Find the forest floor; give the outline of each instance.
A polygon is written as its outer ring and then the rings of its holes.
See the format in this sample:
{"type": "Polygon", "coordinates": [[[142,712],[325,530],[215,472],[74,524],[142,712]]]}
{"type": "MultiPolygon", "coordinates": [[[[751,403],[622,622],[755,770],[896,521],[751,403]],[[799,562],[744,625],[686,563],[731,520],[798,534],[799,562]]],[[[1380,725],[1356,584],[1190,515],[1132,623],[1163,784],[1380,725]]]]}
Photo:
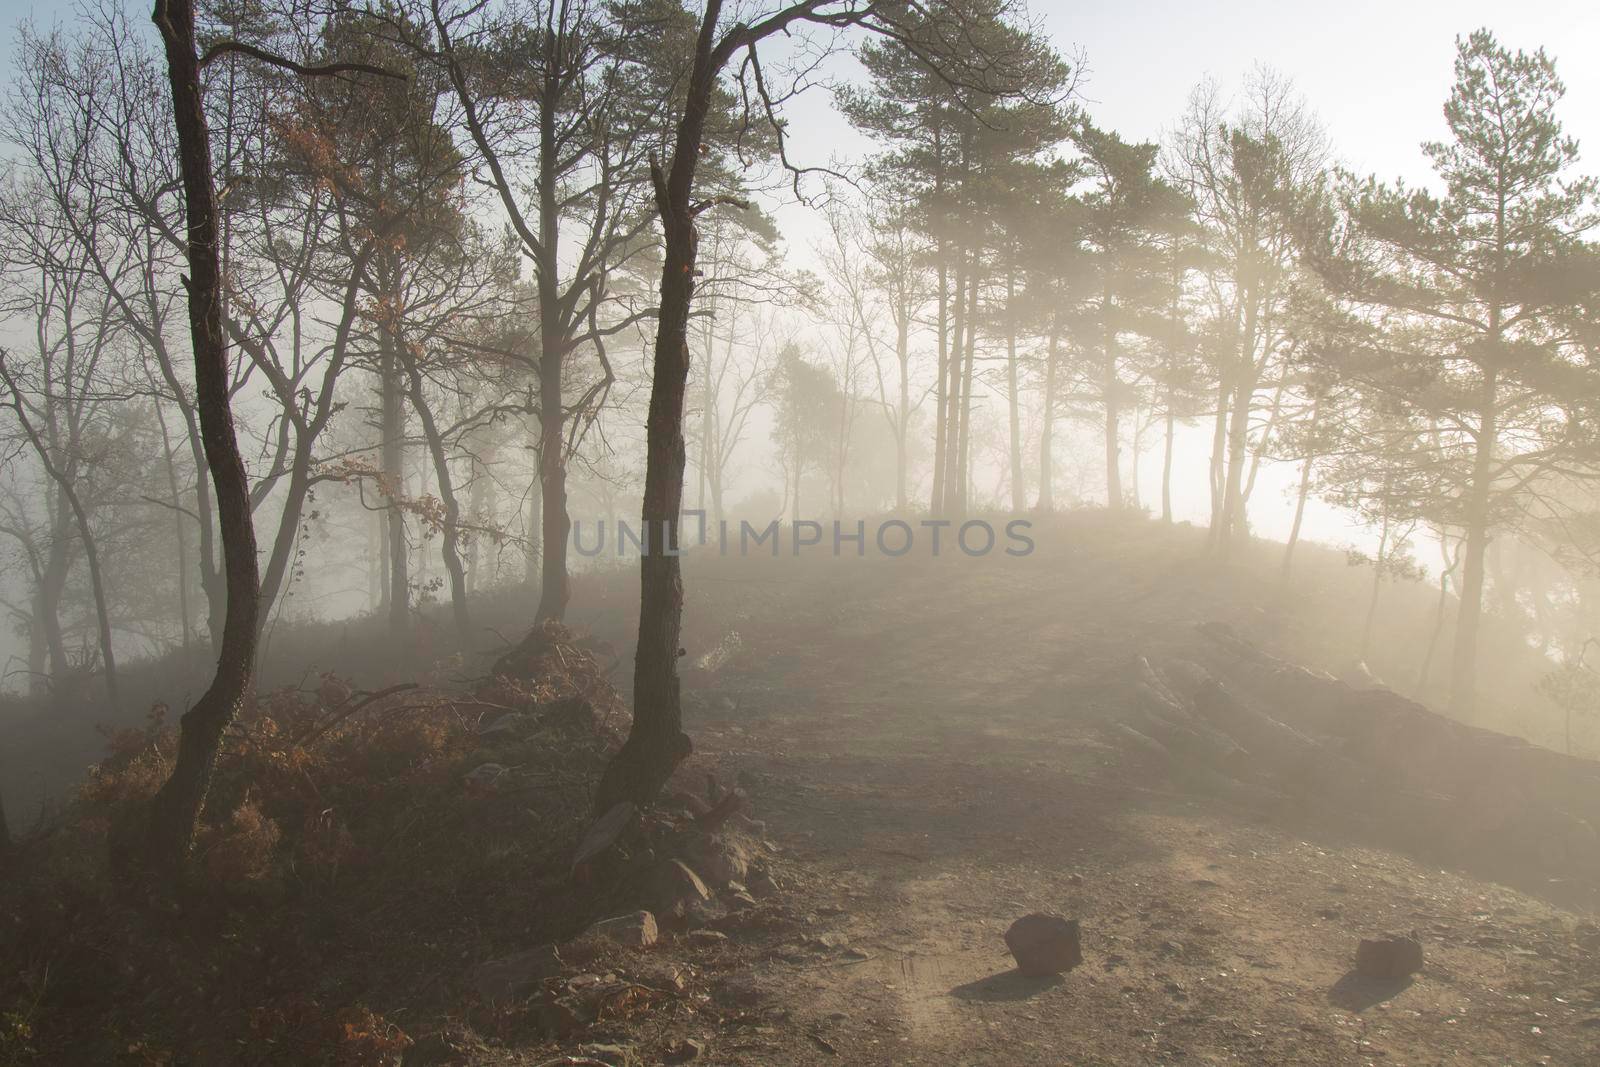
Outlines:
{"type": "MultiPolygon", "coordinates": [[[[415,1037],[404,1064],[530,1065],[568,1062],[748,1064],[1588,1064],[1600,1062],[1600,926],[1594,925],[1596,888],[1523,879],[1515,888],[1430,862],[1331,812],[1245,806],[1186,788],[1109,740],[1106,724],[1130,703],[1134,656],[1198,658],[1199,623],[1221,621],[1277,653],[1321,667],[1316,650],[1348,646],[1347,620],[1306,592],[1285,603],[1255,562],[1220,571],[1200,558],[1202,532],[1086,513],[1036,528],[1032,557],[783,558],[692,558],[686,567],[685,724],[697,747],[675,786],[697,791],[709,775],[744,788],[776,889],[715,925],[727,938],[666,931],[653,949],[576,965],[604,985],[612,967],[647,1000],[554,1040],[522,1017],[485,1017],[471,1004],[469,968],[501,949],[530,948],[596,909],[622,909],[619,887],[571,885],[558,826],[531,858],[510,842],[470,875],[470,895],[444,870],[417,877],[404,910],[374,922],[414,944],[342,977],[324,998],[368,1005],[415,1037]],[[1021,978],[1001,938],[1013,919],[1041,909],[1081,920],[1084,964],[1054,979],[1021,978]],[[1351,971],[1359,938],[1415,930],[1424,944],[1427,965],[1414,979],[1376,985],[1351,971]],[[533,862],[546,882],[510,885],[533,862]],[[716,670],[696,666],[705,652],[722,649],[716,670]],[[408,933],[436,914],[439,931],[408,933]]],[[[637,580],[630,570],[582,579],[575,621],[618,650],[630,649],[637,580]]],[[[504,808],[464,807],[466,824],[525,837],[552,817],[508,799],[504,808]]],[[[241,1063],[293,1062],[246,1033],[227,1032],[241,1063]]],[[[581,819],[582,786],[562,786],[564,819],[581,819]]],[[[224,1062],[153,1056],[127,1043],[131,1063],[224,1062]]],[[[408,879],[408,852],[381,881],[408,879]]],[[[259,997],[245,968],[238,1003],[259,997]]],[[[337,963],[338,941],[328,941],[317,958],[337,963]]],[[[614,658],[613,679],[627,676],[626,655],[614,658]]]]}
{"type": "Polygon", "coordinates": [[[1270,641],[1282,624],[1189,554],[1173,555],[1173,532],[1095,519],[1061,526],[1034,559],[796,562],[790,574],[773,561],[732,561],[692,586],[691,617],[738,629],[743,651],[689,694],[688,727],[698,747],[686,777],[709,771],[742,782],[793,872],[768,927],[697,961],[718,1014],[672,1030],[705,1041],[704,1062],[736,1064],[1091,1064],[1188,1063],[1579,1064],[1600,1062],[1600,934],[1591,915],[1374,846],[1340,826],[1289,813],[1252,811],[1191,793],[1129,763],[1098,725],[1128,700],[1129,664],[1136,652],[1181,652],[1200,641],[1194,624],[1222,616],[1270,641]],[[1042,908],[1082,920],[1085,964],[1058,979],[1028,980],[1014,972],[1001,936],[1013,918],[1042,908]],[[1360,937],[1419,931],[1428,963],[1415,980],[1373,985],[1351,972],[1360,937]]]}

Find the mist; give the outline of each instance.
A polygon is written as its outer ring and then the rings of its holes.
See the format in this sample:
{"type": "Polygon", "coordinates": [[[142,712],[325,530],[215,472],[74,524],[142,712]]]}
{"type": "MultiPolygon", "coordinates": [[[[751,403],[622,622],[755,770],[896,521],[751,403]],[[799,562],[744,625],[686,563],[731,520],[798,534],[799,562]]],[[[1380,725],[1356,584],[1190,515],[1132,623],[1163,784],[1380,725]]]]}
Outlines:
{"type": "Polygon", "coordinates": [[[0,1063],[485,1064],[1589,1061],[1600,1048],[1600,687],[1591,653],[1600,624],[1600,181],[1580,149],[1600,119],[1600,84],[1551,13],[1418,5],[1389,22],[1243,10],[1070,11],[1012,3],[347,2],[307,5],[97,1],[10,24],[0,111],[0,557],[0,1063]]]}

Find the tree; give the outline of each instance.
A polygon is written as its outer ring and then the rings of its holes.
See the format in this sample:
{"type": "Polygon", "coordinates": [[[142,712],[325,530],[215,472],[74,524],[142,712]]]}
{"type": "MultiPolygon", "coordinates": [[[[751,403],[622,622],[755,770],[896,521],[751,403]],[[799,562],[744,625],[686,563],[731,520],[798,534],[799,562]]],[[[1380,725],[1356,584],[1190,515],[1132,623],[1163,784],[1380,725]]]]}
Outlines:
{"type": "Polygon", "coordinates": [[[97,299],[81,256],[48,217],[42,220],[15,198],[29,196],[29,184],[10,191],[4,211],[8,272],[22,273],[23,302],[36,344],[31,358],[17,362],[9,351],[0,350],[0,407],[9,409],[19,437],[46,476],[45,498],[50,515],[46,537],[31,537],[20,522],[7,524],[4,531],[25,544],[37,580],[32,612],[50,654],[52,683],[63,688],[57,697],[66,697],[68,676],[77,672],[68,660],[59,617],[75,542],[89,573],[107,698],[114,708],[119,700],[109,595],[92,514],[97,504],[96,473],[104,474],[110,408],[118,397],[105,387],[116,334],[104,299],[97,299]]]}
{"type": "Polygon", "coordinates": [[[676,530],[681,511],[686,450],[682,417],[689,362],[688,326],[695,285],[698,237],[695,219],[726,197],[696,200],[696,175],[707,144],[707,124],[722,71],[739,55],[742,98],[773,129],[781,160],[788,161],[778,109],[805,79],[784,88],[763,66],[759,45],[772,36],[818,27],[824,31],[859,28],[899,41],[926,62],[941,64],[950,80],[975,85],[1005,85],[1008,69],[994,54],[971,48],[967,21],[957,17],[920,17],[921,12],[852,0],[803,0],[724,26],[721,0],[707,0],[700,18],[691,65],[667,163],[652,160],[650,174],[665,240],[648,420],[642,524],[651,540],[641,556],[641,607],[634,680],[634,716],[627,740],[605,770],[596,792],[595,807],[601,812],[624,800],[648,805],[693,747],[682,727],[678,666],[683,594],[676,530]]]}
{"type": "Polygon", "coordinates": [[[1252,462],[1252,418],[1262,386],[1270,383],[1284,355],[1285,312],[1298,250],[1294,210],[1305,189],[1320,183],[1326,151],[1323,132],[1285,79],[1261,69],[1247,82],[1245,100],[1233,116],[1218,86],[1209,82],[1197,87],[1173,144],[1169,169],[1175,181],[1190,194],[1206,233],[1209,296],[1213,311],[1216,402],[1211,469],[1212,509],[1210,544],[1224,559],[1247,533],[1248,471],[1252,462]]]}
{"type": "Polygon", "coordinates": [[[1351,315],[1352,352],[1340,366],[1344,373],[1398,398],[1439,424],[1439,458],[1451,487],[1436,503],[1435,517],[1463,530],[1461,598],[1451,672],[1451,707],[1463,715],[1473,708],[1486,553],[1493,530],[1525,515],[1546,480],[1570,477],[1571,464],[1595,456],[1590,405],[1599,394],[1589,358],[1600,301],[1600,268],[1585,238],[1598,224],[1595,180],[1572,176],[1578,145],[1563,133],[1554,112],[1565,90],[1545,53],[1509,52],[1482,29],[1458,41],[1454,84],[1444,110],[1452,138],[1424,146],[1444,189],[1443,195],[1350,178],[1342,193],[1350,229],[1345,242],[1319,244],[1315,263],[1351,315]]]}
{"type": "Polygon", "coordinates": [[[650,219],[643,171],[678,94],[670,58],[685,39],[687,15],[674,5],[650,2],[615,4],[537,0],[526,10],[495,11],[480,3],[456,9],[432,0],[425,17],[435,40],[430,44],[408,34],[416,49],[440,63],[455,94],[465,132],[532,268],[538,315],[537,373],[542,531],[541,588],[537,619],[561,619],[571,596],[566,554],[571,527],[566,501],[567,458],[596,417],[615,379],[604,342],[648,317],[640,306],[602,317],[613,296],[613,277],[644,252],[650,219]],[[572,356],[592,349],[600,370],[569,404],[566,389],[572,356]],[[523,203],[522,166],[527,168],[533,203],[523,203]]]}
{"type": "Polygon", "coordinates": [[[910,207],[911,216],[931,245],[937,350],[934,461],[930,506],[935,513],[965,511],[968,486],[979,298],[993,265],[990,254],[997,239],[990,206],[1006,196],[1022,172],[1048,155],[1063,133],[1061,108],[1073,89],[1075,72],[1044,38],[1018,22],[1006,3],[931,4],[915,35],[895,33],[867,43],[859,52],[871,85],[840,93],[840,106],[852,124],[889,145],[871,168],[883,189],[910,207]],[[985,78],[952,78],[929,65],[930,56],[962,52],[994,58],[985,78]]]}
{"type": "Polygon", "coordinates": [[[1080,347],[1099,349],[1097,380],[1091,383],[1104,415],[1104,452],[1108,506],[1114,510],[1125,505],[1122,480],[1120,416],[1140,372],[1126,373],[1124,335],[1160,337],[1170,326],[1171,283],[1170,244],[1186,225],[1190,206],[1184,194],[1156,174],[1157,144],[1130,144],[1082,118],[1073,133],[1090,186],[1082,196],[1082,231],[1087,257],[1086,289],[1091,293],[1080,328],[1086,332],[1080,347]]]}
{"type": "MultiPolygon", "coordinates": [[[[196,404],[207,464],[216,499],[226,578],[226,610],[216,669],[211,685],[181,718],[178,747],[170,776],[151,800],[145,842],[152,867],[176,871],[187,857],[209,786],[222,735],[247,694],[254,669],[260,586],[250,492],[230,406],[230,371],[223,314],[219,219],[201,77],[204,61],[237,49],[305,75],[334,74],[363,68],[357,64],[333,64],[311,69],[231,41],[212,45],[202,59],[196,48],[194,8],[190,0],[157,0],[153,15],[166,55],[186,215],[190,339],[194,354],[196,404]]],[[[119,828],[113,837],[113,851],[124,866],[137,861],[132,825],[119,828]]]]}

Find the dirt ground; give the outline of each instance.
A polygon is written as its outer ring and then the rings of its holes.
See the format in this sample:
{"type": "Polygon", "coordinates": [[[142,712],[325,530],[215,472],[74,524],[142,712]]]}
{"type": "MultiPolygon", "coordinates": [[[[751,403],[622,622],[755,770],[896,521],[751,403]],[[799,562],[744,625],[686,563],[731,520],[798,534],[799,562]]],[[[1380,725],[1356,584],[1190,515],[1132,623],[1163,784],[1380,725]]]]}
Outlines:
{"type": "MultiPolygon", "coordinates": [[[[1151,524],[1128,527],[1066,526],[1029,559],[730,561],[689,574],[690,655],[737,629],[742,650],[715,674],[690,673],[688,726],[698,745],[686,779],[712,771],[745,787],[781,856],[786,884],[765,925],[738,932],[715,952],[688,952],[706,997],[666,1026],[705,1043],[699,1062],[734,1064],[1129,1064],[1162,1063],[1584,1064],[1600,1062],[1600,932],[1588,914],[1384,849],[1355,831],[1289,812],[1252,810],[1188,792],[1109,745],[1100,722],[1125,700],[1129,661],[1138,652],[1180,653],[1198,641],[1193,624],[1222,616],[1268,640],[1293,624],[1250,602],[1151,524]],[[1001,936],[1014,917],[1042,908],[1082,920],[1085,964],[1059,979],[1027,980],[1012,970],[1001,936]],[[1349,973],[1359,937],[1417,930],[1428,962],[1415,980],[1376,986],[1349,973]]],[[[669,1040],[666,1030],[636,1037],[645,1062],[669,1040]]],[[[1571,899],[1575,887],[1555,887],[1539,896],[1571,899]]]]}

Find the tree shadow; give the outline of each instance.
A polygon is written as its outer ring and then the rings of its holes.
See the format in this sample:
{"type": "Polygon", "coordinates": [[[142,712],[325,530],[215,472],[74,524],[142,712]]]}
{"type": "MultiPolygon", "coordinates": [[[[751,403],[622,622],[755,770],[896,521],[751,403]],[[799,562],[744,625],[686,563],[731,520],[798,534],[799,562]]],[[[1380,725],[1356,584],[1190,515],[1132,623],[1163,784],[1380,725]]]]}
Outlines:
{"type": "Polygon", "coordinates": [[[1026,1000],[1063,983],[1062,976],[1058,974],[1039,977],[1029,977],[1014,968],[952,988],[949,995],[962,1000],[980,1002],[1009,1002],[1026,1000]]]}
{"type": "Polygon", "coordinates": [[[1391,999],[1414,984],[1414,978],[1410,976],[1402,978],[1377,978],[1366,976],[1353,969],[1343,976],[1329,989],[1328,1000],[1336,1006],[1352,1012],[1359,1013],[1391,999]]]}

